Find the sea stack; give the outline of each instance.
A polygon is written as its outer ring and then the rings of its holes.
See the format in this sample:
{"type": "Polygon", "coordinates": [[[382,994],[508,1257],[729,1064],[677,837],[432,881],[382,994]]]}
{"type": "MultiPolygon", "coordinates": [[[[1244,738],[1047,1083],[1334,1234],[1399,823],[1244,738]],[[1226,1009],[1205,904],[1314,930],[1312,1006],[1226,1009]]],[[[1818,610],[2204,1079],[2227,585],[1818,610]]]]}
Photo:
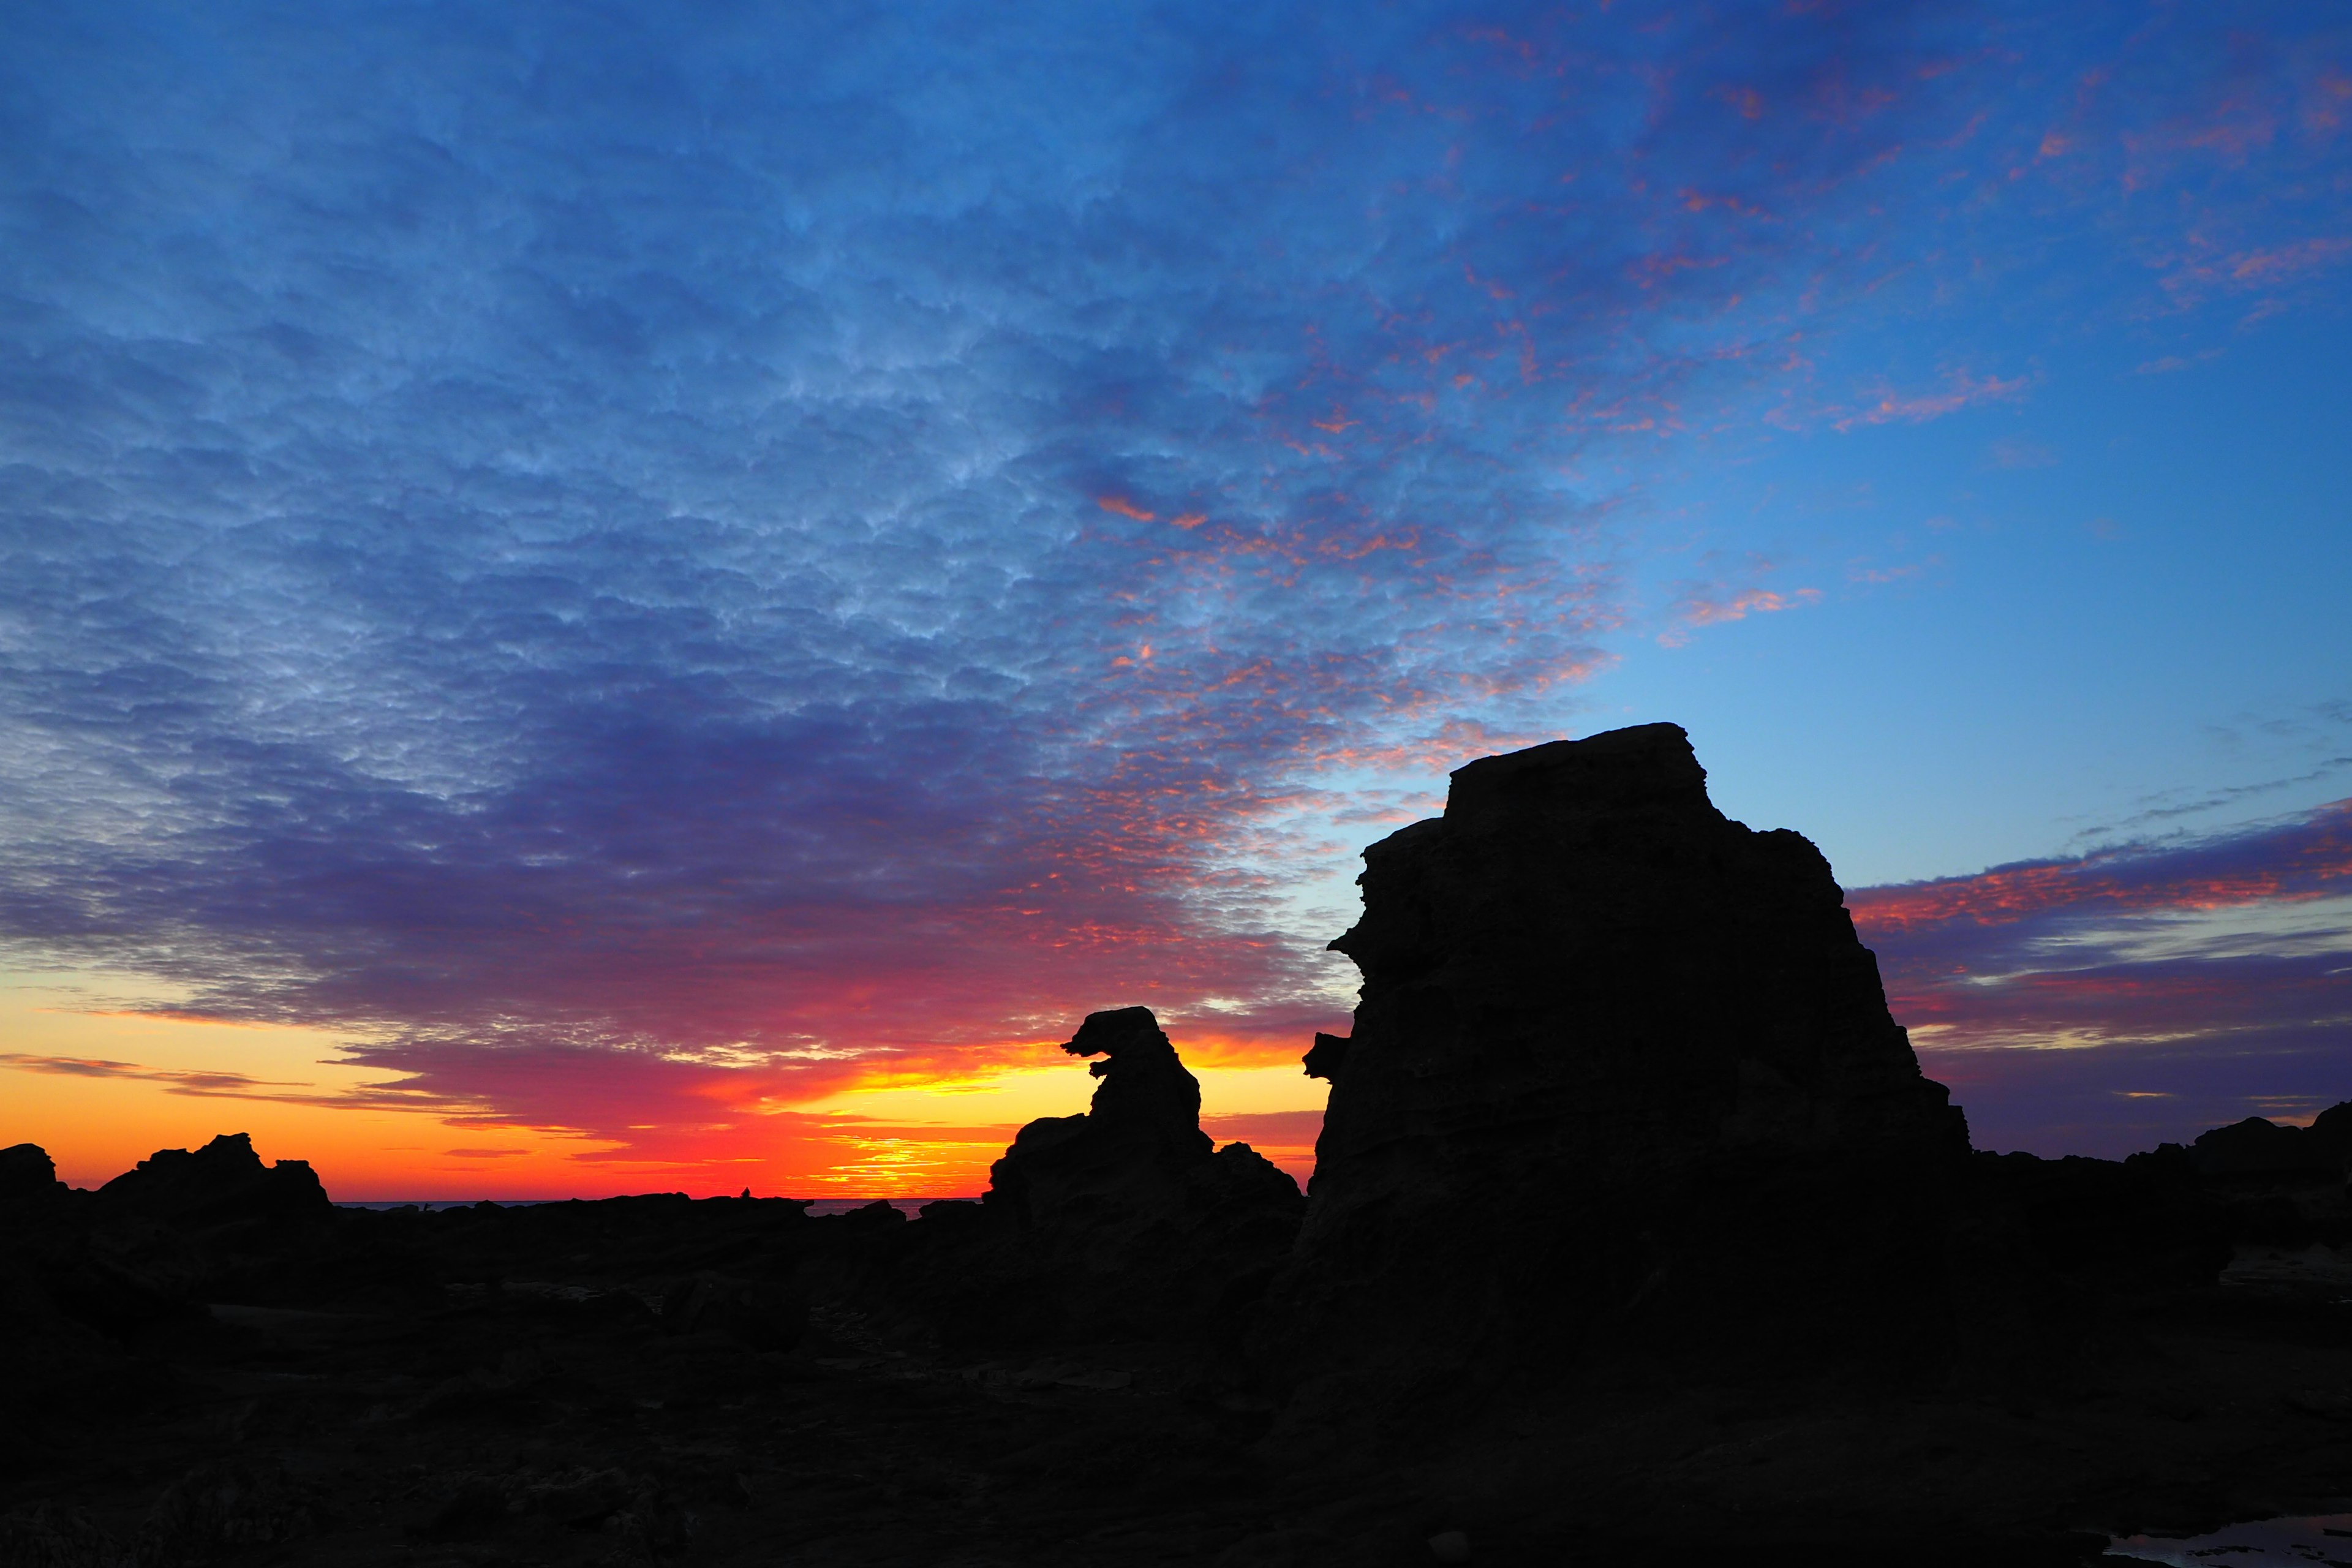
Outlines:
{"type": "Polygon", "coordinates": [[[1707,1363],[1738,1373],[1934,1352],[1945,1303],[1949,1191],[1968,1156],[1966,1124],[1941,1086],[1924,1078],[1822,855],[1794,831],[1755,832],[1716,810],[1685,731],[1658,723],[1483,759],[1454,772],[1444,816],[1406,827],[1365,851],[1362,920],[1334,943],[1363,974],[1352,1036],[1319,1037],[1307,1066],[1332,1084],[1307,1220],[1264,1327],[1267,1364],[1296,1387],[1318,1384],[1341,1405],[1350,1384],[1387,1399],[1572,1372],[1707,1363]]]}

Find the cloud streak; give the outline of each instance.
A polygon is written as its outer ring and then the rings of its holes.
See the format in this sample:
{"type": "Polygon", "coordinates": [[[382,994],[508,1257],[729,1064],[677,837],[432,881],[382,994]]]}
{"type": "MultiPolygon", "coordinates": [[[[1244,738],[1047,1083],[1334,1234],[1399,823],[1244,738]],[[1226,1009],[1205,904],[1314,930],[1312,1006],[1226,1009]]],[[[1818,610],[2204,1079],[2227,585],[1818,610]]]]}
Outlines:
{"type": "Polygon", "coordinates": [[[1848,897],[1857,927],[1879,955],[1895,1014],[1910,1028],[1930,1071],[1955,1083],[1981,1145],[2114,1154],[2254,1113],[2305,1117],[2352,1094],[2352,800],[2292,818],[2194,840],[2114,847],[2084,857],[2000,867],[1972,877],[1861,890],[1848,897]]]}
{"type": "Polygon", "coordinates": [[[299,1099],[270,1092],[278,1089],[309,1088],[306,1084],[258,1079],[233,1070],[156,1069],[133,1063],[100,1058],[58,1057],[23,1053],[0,1053],[0,1064],[19,1070],[60,1076],[153,1082],[168,1085],[167,1092],[194,1096],[268,1099],[299,1099]]]}

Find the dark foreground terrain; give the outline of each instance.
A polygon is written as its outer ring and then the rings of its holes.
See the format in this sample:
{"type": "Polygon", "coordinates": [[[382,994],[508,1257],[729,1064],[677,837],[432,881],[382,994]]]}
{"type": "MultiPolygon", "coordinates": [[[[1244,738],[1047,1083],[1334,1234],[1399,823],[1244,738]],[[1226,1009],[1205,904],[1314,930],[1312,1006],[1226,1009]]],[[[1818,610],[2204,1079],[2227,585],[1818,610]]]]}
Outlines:
{"type": "MultiPolygon", "coordinates": [[[[2107,1307],[2051,1380],[1903,1389],[1859,1373],[1841,1384],[1728,1376],[1663,1393],[1636,1369],[1567,1396],[1508,1399],[1435,1443],[1325,1432],[1289,1446],[1271,1439],[1266,1397],[1236,1388],[1213,1347],[1086,1337],[1003,1356],[952,1353],[865,1300],[860,1285],[927,1226],[865,1214],[814,1221],[785,1202],[653,1196],[532,1208],[278,1217],[271,1246],[240,1252],[237,1222],[167,1249],[157,1226],[103,1227],[59,1294],[79,1316],[17,1321],[0,1502],[0,1563],[55,1564],[495,1563],[911,1564],[1430,1563],[1458,1530],[1476,1562],[2065,1563],[2095,1555],[2105,1541],[2074,1531],[2179,1527],[2337,1505],[2352,1483],[2352,1310],[2329,1249],[2249,1247],[2231,1282],[2149,1290],[2107,1307]],[[200,1303],[142,1286],[167,1250],[233,1289],[234,1303],[200,1303]]],[[[2276,1224],[2283,1183],[2257,1178],[2240,1217],[2276,1224]]]]}
{"type": "Polygon", "coordinates": [[[2067,1563],[2095,1555],[2114,1531],[2326,1510],[2352,1486],[2352,1314],[2328,1250],[2249,1247],[2232,1281],[2144,1292],[2106,1312],[2051,1382],[1902,1389],[1860,1373],[1840,1384],[1729,1376],[1663,1393],[1636,1368],[1567,1396],[1508,1399],[1436,1442],[1328,1433],[1288,1447],[1270,1438],[1268,1399],[1236,1388],[1213,1348],[1085,1337],[999,1357],[956,1354],[862,1299],[860,1284],[926,1226],[865,1214],[814,1221],[782,1201],[652,1197],[530,1208],[279,1217],[268,1251],[238,1251],[236,1222],[175,1249],[224,1282],[245,1271],[235,1304],[181,1301],[142,1289],[164,1246],[100,1229],[68,1317],[16,1342],[49,1364],[12,1368],[0,1561],[14,1563],[1411,1563],[1440,1561],[1458,1531],[1475,1562],[2067,1563]]]}
{"type": "Polygon", "coordinates": [[[1202,1135],[1197,1085],[1147,1009],[1091,1014],[1066,1047],[1100,1080],[1087,1114],[1032,1122],[994,1167],[985,1200],[814,1218],[787,1201],[653,1196],[441,1213],[338,1211],[300,1161],[265,1165],[241,1135],[154,1157],[95,1193],[66,1189],[36,1146],[0,1151],[0,1568],[218,1563],[1072,1564],[2065,1564],[2096,1560],[2113,1535],[2352,1509],[2352,1104],[2298,1129],[2252,1120],[2118,1163],[1986,1154],[1910,1052],[1822,857],[1795,833],[1757,834],[1715,812],[1682,731],[1657,725],[1477,762],[1457,773],[1447,812],[1368,851],[1364,920],[1338,942],[1366,975],[1352,1037],[1318,1036],[1305,1066],[1332,1087],[1311,1196],[1250,1150],[1202,1135]]]}

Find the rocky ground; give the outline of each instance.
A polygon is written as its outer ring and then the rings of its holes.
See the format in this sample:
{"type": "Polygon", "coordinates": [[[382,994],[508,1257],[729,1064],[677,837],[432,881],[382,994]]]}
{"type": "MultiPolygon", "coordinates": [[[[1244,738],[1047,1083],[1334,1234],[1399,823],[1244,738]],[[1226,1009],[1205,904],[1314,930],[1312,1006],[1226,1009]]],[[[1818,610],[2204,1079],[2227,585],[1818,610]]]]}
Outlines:
{"type": "Polygon", "coordinates": [[[2042,1388],[1724,1380],[1664,1393],[1638,1369],[1576,1394],[1500,1405],[1428,1446],[1294,1422],[1270,1445],[1265,1401],[1233,1388],[1197,1345],[1077,1340],[995,1358],[961,1356],[857,1297],[859,1227],[897,1249],[925,1223],[807,1220],[787,1204],[623,1200],[540,1211],[340,1216],[341,1244],[312,1244],[313,1279],[247,1291],[304,1305],[208,1304],[163,1315],[120,1338],[47,1408],[17,1412],[0,1499],[0,1563],[74,1565],[221,1563],[979,1564],[1116,1563],[2068,1563],[2096,1556],[2103,1534],[2340,1507],[2352,1488],[2352,1319],[2332,1248],[2252,1247],[2224,1281],[2138,1296],[2042,1388]],[[677,1265],[790,1257],[803,1279],[838,1280],[845,1292],[805,1309],[779,1292],[727,1316],[694,1290],[731,1276],[677,1265]],[[403,1287],[355,1279],[351,1262],[372,1254],[403,1261],[403,1287]],[[417,1231],[431,1237],[439,1281],[416,1279],[417,1231]],[[589,1231],[603,1231],[603,1253],[568,1263],[589,1231]]]}
{"type": "MultiPolygon", "coordinates": [[[[790,1352],[751,1350],[727,1331],[666,1332],[653,1308],[630,1291],[519,1281],[451,1288],[440,1307],[388,1313],[213,1307],[203,1320],[149,1333],[136,1373],[149,1384],[138,1419],[89,1422],[9,1478],[14,1560],[47,1562],[971,1563],[1206,1562],[1271,1531],[1311,1526],[1319,1499],[1279,1491],[1211,1414],[1188,1408],[1153,1348],[1107,1346],[1014,1365],[950,1365],[880,1343],[845,1307],[818,1310],[805,1342],[790,1352]]],[[[1360,1531],[1377,1522],[1338,1509],[1360,1531]]]]}

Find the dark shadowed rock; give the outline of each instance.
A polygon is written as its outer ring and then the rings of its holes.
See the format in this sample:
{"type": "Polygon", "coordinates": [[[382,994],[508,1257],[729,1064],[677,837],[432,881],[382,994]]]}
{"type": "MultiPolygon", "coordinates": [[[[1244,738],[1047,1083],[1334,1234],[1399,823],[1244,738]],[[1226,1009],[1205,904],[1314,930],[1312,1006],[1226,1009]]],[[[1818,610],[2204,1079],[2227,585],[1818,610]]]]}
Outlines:
{"type": "Polygon", "coordinates": [[[2307,1131],[2311,1140],[2334,1154],[2341,1165],[2352,1165],[2352,1101],[2338,1103],[2319,1113],[2307,1131]]]}
{"type": "Polygon", "coordinates": [[[332,1214],[332,1205],[308,1162],[284,1159],[265,1167],[254,1150],[249,1133],[221,1134],[196,1151],[163,1150],[99,1189],[101,1212],[110,1216],[127,1215],[191,1226],[314,1217],[332,1214]]]}
{"type": "Polygon", "coordinates": [[[1103,1058],[1088,1069],[1099,1080],[1087,1113],[1029,1122],[994,1166],[982,1205],[929,1205],[891,1288],[902,1300],[922,1300],[947,1337],[979,1343],[1144,1333],[1190,1340],[1229,1333],[1287,1251],[1304,1205],[1295,1181],[1244,1143],[1217,1147],[1199,1125],[1200,1090],[1150,1009],[1139,1006],[1091,1014],[1064,1048],[1074,1056],[1103,1058]]]}
{"type": "Polygon", "coordinates": [[[2294,1173],[2341,1178],[2345,1168],[2344,1135],[2352,1130],[2337,1113],[2348,1109],[2338,1106],[2319,1119],[2336,1118],[2324,1129],[2316,1123],[2310,1129],[2276,1124],[2259,1117],[2248,1117],[2234,1124],[2208,1131],[2195,1140],[2192,1149],[2199,1170],[2209,1177],[2264,1176],[2294,1173]]]}
{"type": "Polygon", "coordinates": [[[1087,1112],[1071,1117],[1038,1119],[1024,1127],[1004,1156],[992,1165],[986,1203],[1007,1213],[1027,1232],[1052,1236],[1073,1235],[1162,1206],[1184,1186],[1187,1173],[1211,1155],[1214,1144],[1199,1125],[1200,1089],[1148,1007],[1139,1006],[1090,1014],[1064,1049],[1074,1057],[1102,1056],[1087,1070],[1099,1080],[1087,1112]]]}
{"type": "Polygon", "coordinates": [[[1762,1365],[1887,1349],[1940,1310],[1948,1191],[1967,1154],[1966,1126],[1942,1087],[1923,1078],[1822,856],[1795,832],[1755,832],[1717,812],[1683,731],[1662,723],[1482,760],[1455,772],[1444,816],[1408,826],[1366,850],[1363,919],[1336,942],[1364,975],[1351,1037],[1318,1037],[1307,1068],[1333,1083],[1307,1219],[1278,1291],[1269,1346],[1281,1367],[1444,1385],[1567,1364],[1614,1348],[1762,1365]]]}
{"type": "Polygon", "coordinates": [[[12,1205],[46,1204],[57,1198],[65,1189],[56,1177],[53,1161],[40,1145],[30,1143],[21,1143],[0,1151],[0,1209],[12,1205]]]}
{"type": "Polygon", "coordinates": [[[2120,1290],[2209,1285],[2231,1255],[2225,1210],[2205,1192],[2194,1160],[2179,1144],[2168,1144],[2119,1162],[2070,1156],[2045,1160],[2025,1152],[1974,1154],[1967,1190],[1971,1247],[1964,1258],[1963,1289],[1974,1292],[1981,1312],[1987,1287],[2011,1289],[2028,1279],[2044,1288],[2062,1281],[2078,1291],[2103,1296],[2120,1290]]]}
{"type": "Polygon", "coordinates": [[[2179,1156],[2193,1166],[2211,1201],[2219,1205],[2229,1237],[2242,1245],[2301,1247],[2317,1243],[2337,1247],[2352,1241],[2352,1190],[2347,1190],[2347,1174],[2352,1172],[2352,1101],[2324,1110],[2307,1129],[2252,1117],[2203,1133],[2179,1156]]]}
{"type": "Polygon", "coordinates": [[[1314,1037],[1314,1043],[1302,1059],[1307,1075],[1328,1080],[1335,1078],[1344,1064],[1351,1041],[1349,1037],[1336,1036],[1318,1031],[1314,1037]]]}
{"type": "Polygon", "coordinates": [[[84,1210],[91,1238],[90,1258],[111,1279],[160,1299],[185,1302],[202,1300],[266,1301],[289,1286],[293,1277],[312,1274],[336,1231],[339,1215],[307,1162],[285,1159],[265,1166],[246,1133],[219,1135],[197,1150],[161,1150],[74,1206],[84,1210]]]}
{"type": "Polygon", "coordinates": [[[671,1332],[724,1332],[755,1351],[788,1351],[799,1342],[808,1325],[808,1304],[789,1286],[769,1281],[745,1280],[706,1270],[678,1280],[665,1296],[661,1321],[671,1332]]]}

